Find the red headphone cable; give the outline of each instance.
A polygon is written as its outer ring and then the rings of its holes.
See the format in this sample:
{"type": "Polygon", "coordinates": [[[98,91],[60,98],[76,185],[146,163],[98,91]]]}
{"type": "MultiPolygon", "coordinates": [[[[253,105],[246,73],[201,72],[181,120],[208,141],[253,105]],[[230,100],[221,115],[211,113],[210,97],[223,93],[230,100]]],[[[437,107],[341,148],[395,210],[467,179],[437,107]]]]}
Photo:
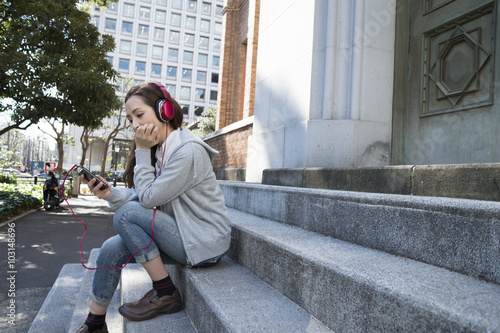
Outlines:
{"type": "MultiPolygon", "coordinates": [[[[84,263],[83,247],[83,243],[85,236],[87,232],[87,227],[85,223],[77,217],[67,199],[65,195],[64,186],[66,179],[71,171],[75,169],[79,165],[75,164],[67,173],[63,181],[62,188],[62,194],[64,199],[71,211],[76,220],[78,220],[85,228],[82,239],[80,243],[81,261],[83,267],[89,270],[106,269],[104,268],[112,269],[116,269],[120,270],[126,267],[135,254],[140,251],[149,248],[153,241],[154,237],[154,232],[153,225],[157,208],[157,207],[154,208],[153,217],[151,223],[151,229],[152,235],[150,243],[145,247],[138,250],[133,253],[127,261],[122,267],[97,267],[93,268],[91,267],[87,267],[84,263]]],[[[165,143],[164,141],[165,147],[163,148],[162,159],[160,164],[160,168],[158,176],[160,176],[163,163],[164,156],[166,149],[166,142],[168,135],[168,124],[167,122],[166,134],[165,143]]]]}

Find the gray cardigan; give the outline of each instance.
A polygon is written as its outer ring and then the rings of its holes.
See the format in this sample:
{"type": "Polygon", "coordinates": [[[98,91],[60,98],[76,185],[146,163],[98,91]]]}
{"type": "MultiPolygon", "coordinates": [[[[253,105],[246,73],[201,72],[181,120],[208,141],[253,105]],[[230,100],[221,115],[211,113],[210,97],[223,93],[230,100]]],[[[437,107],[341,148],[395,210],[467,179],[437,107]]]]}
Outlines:
{"type": "Polygon", "coordinates": [[[158,160],[155,169],[151,164],[150,149],[139,149],[135,150],[137,163],[134,169],[134,189],[122,188],[111,188],[111,196],[107,199],[112,209],[116,209],[121,205],[130,200],[137,200],[146,208],[158,207],[162,211],[174,216],[177,223],[187,256],[187,265],[195,265],[203,261],[220,255],[228,250],[231,238],[231,224],[223,196],[214,174],[211,162],[219,153],[194,135],[186,128],[174,130],[168,137],[164,145],[166,149],[162,164],[162,158],[163,148],[158,150],[156,155],[158,160]],[[157,177],[161,165],[161,174],[157,177]]]}

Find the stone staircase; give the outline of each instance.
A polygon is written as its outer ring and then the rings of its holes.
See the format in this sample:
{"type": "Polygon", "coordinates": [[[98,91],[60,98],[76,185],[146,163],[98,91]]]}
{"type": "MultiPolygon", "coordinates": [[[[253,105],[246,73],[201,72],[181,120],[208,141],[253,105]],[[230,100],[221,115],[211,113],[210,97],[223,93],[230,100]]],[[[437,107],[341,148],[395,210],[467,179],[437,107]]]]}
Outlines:
{"type": "MultiPolygon", "coordinates": [[[[500,202],[338,191],[220,181],[233,224],[233,240],[229,254],[217,267],[201,269],[190,269],[167,262],[167,268],[181,291],[186,310],[173,315],[160,316],[150,321],[135,323],[122,318],[116,310],[120,303],[139,299],[151,286],[150,280],[139,265],[131,264],[124,269],[121,282],[107,316],[110,332],[400,332],[500,332],[500,202]]],[[[83,321],[86,315],[92,271],[84,271],[80,264],[66,264],[62,270],[29,332],[45,332],[47,327],[54,325],[54,317],[66,317],[53,332],[74,332],[83,321]],[[61,298],[73,300],[61,302],[61,298]]],[[[95,264],[96,249],[90,254],[89,265],[95,264]]]]}

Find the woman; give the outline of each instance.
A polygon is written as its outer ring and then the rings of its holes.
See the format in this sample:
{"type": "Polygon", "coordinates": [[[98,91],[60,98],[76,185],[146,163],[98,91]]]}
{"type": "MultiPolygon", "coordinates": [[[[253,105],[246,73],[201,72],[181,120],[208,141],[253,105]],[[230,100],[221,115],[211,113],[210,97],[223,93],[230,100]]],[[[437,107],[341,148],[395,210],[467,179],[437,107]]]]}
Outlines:
{"type": "MultiPolygon", "coordinates": [[[[164,87],[156,83],[147,83],[131,88],[125,99],[126,118],[130,121],[135,134],[134,148],[125,173],[126,188],[110,187],[101,191],[102,184],[96,184],[95,178],[88,183],[82,175],[81,179],[97,197],[107,200],[114,211],[114,225],[118,235],[110,238],[101,247],[96,263],[98,267],[122,267],[133,254],[135,262],[142,264],[152,281],[153,288],[141,300],[120,306],[119,312],[128,319],[138,321],[152,318],[162,313],[173,313],[181,310],[182,306],[179,293],[167,272],[160,256],[160,250],[181,264],[189,266],[218,262],[228,249],[230,242],[230,222],[222,193],[216,181],[211,162],[218,153],[186,129],[181,127],[183,116],[182,110],[176,101],[172,99],[164,87]],[[152,242],[151,225],[154,216],[154,238],[152,242]]],[[[77,332],[107,332],[105,317],[107,308],[116,289],[121,273],[120,269],[104,268],[95,270],[91,294],[92,300],[87,320],[77,332]]]]}

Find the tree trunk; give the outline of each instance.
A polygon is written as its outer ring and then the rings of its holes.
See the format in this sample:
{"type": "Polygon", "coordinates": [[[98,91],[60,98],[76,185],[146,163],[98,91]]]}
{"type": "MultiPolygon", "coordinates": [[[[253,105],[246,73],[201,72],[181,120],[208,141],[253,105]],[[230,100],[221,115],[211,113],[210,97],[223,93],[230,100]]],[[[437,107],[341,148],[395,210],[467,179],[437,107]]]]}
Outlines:
{"type": "Polygon", "coordinates": [[[56,132],[57,134],[57,138],[58,158],[58,163],[56,168],[56,172],[60,175],[62,175],[63,166],[64,152],[63,148],[64,148],[64,122],[62,126],[61,132],[56,132]]]}
{"type": "Polygon", "coordinates": [[[82,134],[80,138],[80,140],[82,147],[82,155],[80,163],[80,165],[84,166],[85,164],[85,162],[87,151],[90,145],[89,140],[90,133],[90,129],[86,128],[84,128],[82,134]]]}

